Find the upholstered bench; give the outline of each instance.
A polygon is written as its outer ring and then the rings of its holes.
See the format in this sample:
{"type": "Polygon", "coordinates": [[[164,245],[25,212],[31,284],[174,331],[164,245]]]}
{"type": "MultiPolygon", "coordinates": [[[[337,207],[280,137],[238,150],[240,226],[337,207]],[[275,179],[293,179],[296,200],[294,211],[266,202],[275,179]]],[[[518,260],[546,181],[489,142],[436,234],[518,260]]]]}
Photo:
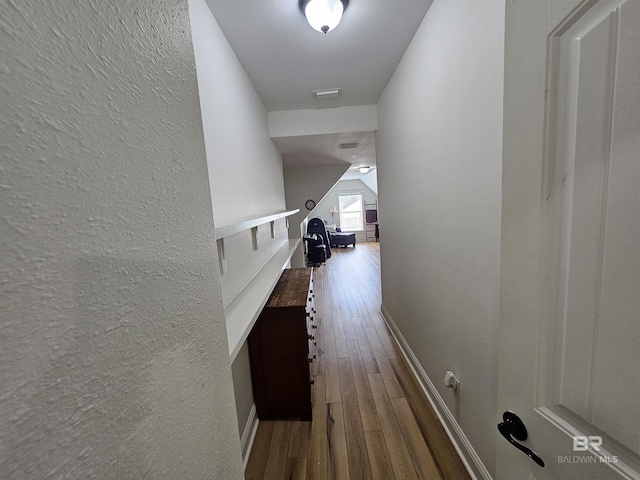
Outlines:
{"type": "Polygon", "coordinates": [[[353,233],[334,232],[330,233],[331,247],[346,247],[351,244],[355,248],[356,240],[356,235],[357,234],[353,233]]]}

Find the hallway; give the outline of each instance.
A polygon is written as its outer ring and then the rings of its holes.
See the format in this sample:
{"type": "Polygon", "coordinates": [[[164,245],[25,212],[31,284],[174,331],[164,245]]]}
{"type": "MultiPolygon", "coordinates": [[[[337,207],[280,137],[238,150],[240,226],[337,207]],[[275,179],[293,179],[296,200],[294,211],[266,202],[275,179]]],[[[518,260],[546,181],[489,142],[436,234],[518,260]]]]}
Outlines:
{"type": "Polygon", "coordinates": [[[356,248],[336,249],[326,264],[314,270],[318,319],[318,361],[314,364],[315,372],[313,422],[285,421],[270,421],[260,422],[245,474],[246,480],[299,479],[445,479],[462,480],[469,477],[433,411],[406,365],[379,312],[381,300],[380,285],[380,243],[359,243],[356,248]]]}

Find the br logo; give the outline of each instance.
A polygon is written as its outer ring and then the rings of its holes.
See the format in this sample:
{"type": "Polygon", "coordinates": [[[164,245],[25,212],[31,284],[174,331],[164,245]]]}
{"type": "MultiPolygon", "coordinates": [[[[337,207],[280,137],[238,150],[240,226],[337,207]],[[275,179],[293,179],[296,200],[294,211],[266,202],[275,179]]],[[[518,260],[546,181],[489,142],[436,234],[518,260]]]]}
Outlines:
{"type": "Polygon", "coordinates": [[[573,436],[573,451],[586,451],[592,448],[596,451],[600,451],[600,447],[603,442],[602,438],[599,436],[573,436]]]}

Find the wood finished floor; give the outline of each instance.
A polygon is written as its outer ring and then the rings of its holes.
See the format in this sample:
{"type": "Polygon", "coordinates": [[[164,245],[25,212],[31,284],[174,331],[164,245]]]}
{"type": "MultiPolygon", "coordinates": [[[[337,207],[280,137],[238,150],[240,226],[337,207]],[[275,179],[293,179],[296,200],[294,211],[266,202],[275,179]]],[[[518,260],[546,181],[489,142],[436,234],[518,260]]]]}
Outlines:
{"type": "Polygon", "coordinates": [[[313,421],[260,421],[245,473],[246,480],[367,480],[396,479],[463,480],[470,478],[432,409],[402,357],[379,312],[381,302],[380,283],[379,243],[359,243],[356,248],[335,249],[325,265],[314,269],[317,317],[318,361],[313,364],[315,379],[313,390],[313,421]]]}

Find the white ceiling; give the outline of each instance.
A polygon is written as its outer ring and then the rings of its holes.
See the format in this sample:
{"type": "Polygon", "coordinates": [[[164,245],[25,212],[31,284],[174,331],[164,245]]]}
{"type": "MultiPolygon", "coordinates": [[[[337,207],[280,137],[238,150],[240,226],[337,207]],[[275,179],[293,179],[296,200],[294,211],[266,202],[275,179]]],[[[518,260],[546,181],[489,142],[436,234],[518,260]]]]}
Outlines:
{"type": "MultiPolygon", "coordinates": [[[[210,8],[268,111],[291,110],[375,104],[395,69],[429,7],[432,0],[350,0],[341,22],[335,30],[323,34],[311,29],[299,8],[299,0],[206,0],[210,8]],[[315,100],[312,93],[315,89],[342,88],[341,98],[333,100],[315,100]]],[[[331,135],[323,139],[309,137],[273,139],[283,155],[284,165],[336,164],[342,161],[355,164],[375,165],[375,143],[373,132],[331,135]],[[355,159],[351,150],[339,151],[336,143],[359,142],[362,146],[355,159]]]]}
{"type": "Polygon", "coordinates": [[[272,138],[274,143],[282,155],[284,167],[290,167],[352,164],[344,179],[358,178],[362,175],[357,168],[361,166],[375,167],[375,132],[351,132],[347,133],[287,137],[272,138]],[[339,144],[358,143],[356,148],[340,149],[339,144]]]}

